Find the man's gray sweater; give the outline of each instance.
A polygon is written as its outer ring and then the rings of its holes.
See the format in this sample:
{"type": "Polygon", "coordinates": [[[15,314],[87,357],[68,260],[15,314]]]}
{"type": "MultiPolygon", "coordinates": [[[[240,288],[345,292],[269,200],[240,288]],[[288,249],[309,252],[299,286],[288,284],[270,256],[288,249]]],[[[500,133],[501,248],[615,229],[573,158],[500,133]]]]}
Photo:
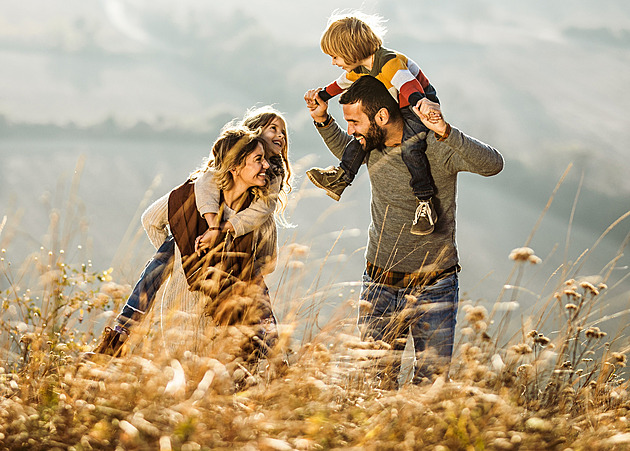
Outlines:
{"type": "MultiPolygon", "coordinates": [[[[370,151],[366,160],[371,186],[371,218],[366,255],[367,261],[388,271],[430,273],[439,272],[458,264],[458,258],[455,237],[456,197],[457,173],[464,171],[489,176],[499,173],[503,167],[503,158],[498,151],[452,127],[450,134],[444,141],[437,141],[433,132],[428,133],[426,154],[436,191],[432,201],[439,217],[434,232],[424,237],[410,234],[410,226],[415,214],[417,202],[409,184],[411,176],[401,157],[401,146],[370,151]]],[[[345,146],[352,138],[333,121],[329,126],[317,129],[327,146],[337,158],[341,159],[345,146]]]]}

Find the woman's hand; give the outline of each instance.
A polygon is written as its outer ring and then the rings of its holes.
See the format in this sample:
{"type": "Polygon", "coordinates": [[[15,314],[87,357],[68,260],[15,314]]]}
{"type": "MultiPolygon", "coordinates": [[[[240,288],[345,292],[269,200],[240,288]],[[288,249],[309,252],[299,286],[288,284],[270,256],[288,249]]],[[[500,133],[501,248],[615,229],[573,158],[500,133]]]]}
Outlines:
{"type": "Polygon", "coordinates": [[[221,234],[220,230],[213,228],[214,229],[209,229],[201,235],[196,238],[195,243],[195,251],[200,258],[202,252],[214,248],[221,234]]]}
{"type": "Polygon", "coordinates": [[[304,99],[309,110],[311,116],[315,122],[324,122],[328,118],[328,114],[327,110],[328,106],[327,102],[322,101],[318,94],[321,88],[315,88],[317,89],[312,89],[306,92],[304,96],[304,99]]]}

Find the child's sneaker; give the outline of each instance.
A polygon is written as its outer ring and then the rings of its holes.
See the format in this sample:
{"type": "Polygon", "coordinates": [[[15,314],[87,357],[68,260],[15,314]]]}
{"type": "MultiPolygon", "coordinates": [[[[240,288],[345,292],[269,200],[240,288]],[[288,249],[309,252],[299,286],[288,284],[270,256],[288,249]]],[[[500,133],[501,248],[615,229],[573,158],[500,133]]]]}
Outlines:
{"type": "Polygon", "coordinates": [[[434,226],[437,221],[437,215],[433,207],[431,199],[427,200],[418,200],[418,205],[415,213],[415,217],[411,227],[411,233],[417,235],[428,235],[434,231],[434,226]]]}
{"type": "Polygon", "coordinates": [[[323,169],[317,168],[313,168],[307,171],[306,174],[313,184],[325,190],[327,195],[339,202],[340,197],[344,190],[349,184],[345,179],[345,171],[339,167],[330,166],[330,167],[323,169]]]}

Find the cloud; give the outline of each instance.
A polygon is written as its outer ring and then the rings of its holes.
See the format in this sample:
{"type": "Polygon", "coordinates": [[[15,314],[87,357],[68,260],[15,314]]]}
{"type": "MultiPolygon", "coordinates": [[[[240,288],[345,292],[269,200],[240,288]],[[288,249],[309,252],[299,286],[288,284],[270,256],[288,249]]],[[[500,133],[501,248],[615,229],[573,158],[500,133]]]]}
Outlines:
{"type": "Polygon", "coordinates": [[[120,33],[133,40],[143,44],[150,44],[153,40],[149,34],[144,30],[122,2],[118,0],[104,0],[104,8],[110,22],[120,33]]]}

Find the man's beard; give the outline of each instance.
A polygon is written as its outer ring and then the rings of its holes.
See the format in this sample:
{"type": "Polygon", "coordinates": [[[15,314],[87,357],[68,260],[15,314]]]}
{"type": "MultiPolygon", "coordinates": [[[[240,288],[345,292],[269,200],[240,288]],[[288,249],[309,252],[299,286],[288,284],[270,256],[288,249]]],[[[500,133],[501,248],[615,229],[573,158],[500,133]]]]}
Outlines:
{"type": "Polygon", "coordinates": [[[375,121],[372,119],[366,135],[362,135],[365,141],[364,150],[368,151],[374,149],[382,150],[385,146],[385,133],[383,129],[377,125],[375,121]]]}

